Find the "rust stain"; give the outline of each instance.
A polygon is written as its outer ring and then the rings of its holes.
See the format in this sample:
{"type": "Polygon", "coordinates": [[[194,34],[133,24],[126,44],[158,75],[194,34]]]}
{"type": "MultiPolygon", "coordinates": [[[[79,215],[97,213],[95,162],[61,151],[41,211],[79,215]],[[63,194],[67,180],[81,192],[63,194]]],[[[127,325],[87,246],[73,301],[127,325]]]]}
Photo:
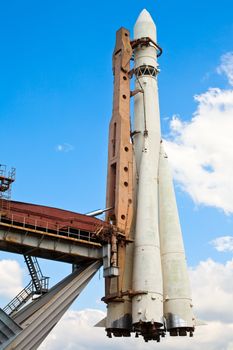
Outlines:
{"type": "Polygon", "coordinates": [[[4,219],[12,220],[12,216],[14,221],[23,224],[31,225],[34,227],[36,222],[37,228],[42,227],[46,229],[46,225],[49,225],[49,229],[65,229],[69,227],[74,229],[87,231],[95,233],[98,228],[102,227],[109,230],[110,225],[106,222],[93,217],[86,216],[86,215],[73,212],[61,209],[46,206],[27,203],[14,201],[11,201],[11,207],[9,212],[5,212],[4,219]]]}

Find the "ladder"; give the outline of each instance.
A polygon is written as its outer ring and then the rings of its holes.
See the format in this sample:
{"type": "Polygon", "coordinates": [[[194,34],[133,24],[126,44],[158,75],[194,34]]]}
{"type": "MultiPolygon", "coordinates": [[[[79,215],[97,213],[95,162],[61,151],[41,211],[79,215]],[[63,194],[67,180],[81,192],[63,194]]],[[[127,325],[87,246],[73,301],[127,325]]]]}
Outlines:
{"type": "Polygon", "coordinates": [[[16,295],[16,297],[11,300],[3,309],[3,311],[9,315],[10,315],[14,312],[18,311],[32,296],[34,293],[33,283],[31,280],[30,283],[21,291],[16,295]]]}
{"type": "Polygon", "coordinates": [[[41,282],[44,278],[37,260],[36,257],[28,256],[29,255],[24,255],[25,262],[28,268],[32,281],[33,284],[35,288],[35,294],[41,294],[42,292],[43,287],[41,282]]]}
{"type": "Polygon", "coordinates": [[[3,311],[7,313],[9,315],[11,315],[18,311],[29,299],[33,297],[33,295],[41,295],[48,292],[48,282],[49,278],[44,276],[43,275],[40,268],[37,258],[32,256],[24,255],[24,258],[30,274],[31,278],[31,280],[29,284],[14,298],[3,308],[3,311]]]}

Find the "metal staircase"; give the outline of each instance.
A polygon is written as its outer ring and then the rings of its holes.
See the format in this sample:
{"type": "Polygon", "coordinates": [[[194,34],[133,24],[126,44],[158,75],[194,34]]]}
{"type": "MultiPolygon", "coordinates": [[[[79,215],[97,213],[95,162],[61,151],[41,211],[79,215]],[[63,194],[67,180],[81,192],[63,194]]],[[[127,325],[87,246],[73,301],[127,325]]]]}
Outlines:
{"type": "Polygon", "coordinates": [[[35,289],[34,294],[40,294],[44,293],[48,291],[48,277],[44,277],[42,273],[36,257],[35,257],[24,255],[25,262],[27,266],[35,289]]]}
{"type": "Polygon", "coordinates": [[[6,314],[11,315],[15,312],[19,310],[33,295],[34,293],[33,283],[31,280],[30,282],[23,290],[18,293],[18,295],[9,302],[3,309],[3,310],[6,314]]]}
{"type": "Polygon", "coordinates": [[[32,257],[30,256],[24,255],[25,261],[29,271],[31,278],[31,279],[30,283],[11,300],[3,309],[3,311],[7,314],[11,316],[15,314],[26,302],[36,294],[36,295],[40,295],[45,293],[48,292],[48,282],[49,278],[48,277],[44,277],[42,273],[36,257],[32,257]]]}

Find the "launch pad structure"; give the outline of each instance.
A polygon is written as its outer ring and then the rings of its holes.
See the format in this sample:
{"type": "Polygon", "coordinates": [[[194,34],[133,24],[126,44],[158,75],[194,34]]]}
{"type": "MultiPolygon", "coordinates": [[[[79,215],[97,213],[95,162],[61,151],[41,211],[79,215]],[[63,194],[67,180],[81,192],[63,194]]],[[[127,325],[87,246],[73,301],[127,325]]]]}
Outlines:
{"type": "Polygon", "coordinates": [[[113,111],[109,129],[108,163],[105,220],[96,219],[98,212],[86,215],[59,209],[9,200],[10,188],[15,179],[15,170],[7,175],[4,168],[0,166],[0,250],[23,255],[31,276],[31,282],[4,309],[0,309],[0,349],[22,349],[26,350],[37,349],[43,341],[102,265],[105,282],[105,294],[102,299],[107,305],[107,317],[96,326],[105,327],[108,337],[128,337],[132,334],[143,337],[145,341],[154,340],[158,342],[169,332],[171,336],[193,336],[195,321],[192,311],[192,303],[183,243],[173,185],[167,158],[161,139],[157,79],[159,71],[157,59],[163,51],[157,43],[155,25],[149,13],[143,9],[134,27],[134,39],[130,41],[130,31],[121,27],[116,34],[116,44],[113,54],[113,70],[114,80],[113,111]],[[47,277],[43,276],[36,257],[69,263],[74,267],[72,273],[50,289],[47,277]],[[134,97],[134,123],[130,118],[130,97],[134,97]],[[130,92],[130,80],[135,77],[135,88],[130,92]]]}

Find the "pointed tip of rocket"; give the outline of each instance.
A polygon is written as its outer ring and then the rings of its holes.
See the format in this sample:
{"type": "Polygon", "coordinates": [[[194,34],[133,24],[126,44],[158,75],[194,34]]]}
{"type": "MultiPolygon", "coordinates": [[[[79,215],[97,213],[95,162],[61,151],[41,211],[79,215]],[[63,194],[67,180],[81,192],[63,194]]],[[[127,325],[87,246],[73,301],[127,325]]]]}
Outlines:
{"type": "Polygon", "coordinates": [[[139,22],[150,22],[154,23],[154,22],[149,12],[145,9],[143,9],[139,15],[137,19],[136,23],[139,22]]]}
{"type": "Polygon", "coordinates": [[[168,156],[164,148],[164,144],[162,139],[160,142],[160,159],[163,158],[168,158],[168,156]]]}
{"type": "Polygon", "coordinates": [[[149,37],[155,41],[156,41],[156,27],[154,22],[149,12],[145,9],[143,9],[139,15],[135,24],[134,29],[134,39],[137,39],[143,37],[149,37]]]}

